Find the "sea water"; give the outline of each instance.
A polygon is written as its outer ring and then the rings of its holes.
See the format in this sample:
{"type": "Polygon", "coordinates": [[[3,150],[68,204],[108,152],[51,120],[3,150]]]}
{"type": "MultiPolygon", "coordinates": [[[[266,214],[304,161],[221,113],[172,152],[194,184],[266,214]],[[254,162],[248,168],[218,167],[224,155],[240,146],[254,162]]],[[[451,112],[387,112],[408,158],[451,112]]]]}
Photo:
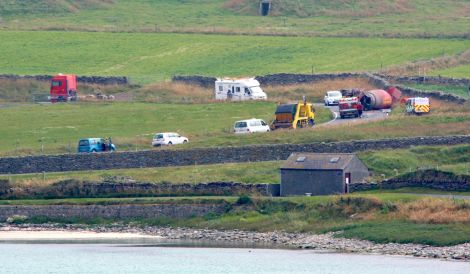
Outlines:
{"type": "Polygon", "coordinates": [[[319,273],[326,274],[330,273],[367,274],[417,274],[421,273],[434,274],[470,273],[470,263],[396,256],[351,254],[320,252],[309,250],[296,250],[253,248],[190,247],[168,244],[137,244],[97,243],[62,243],[0,243],[0,273],[101,273],[105,274],[130,273],[282,273],[319,273]]]}

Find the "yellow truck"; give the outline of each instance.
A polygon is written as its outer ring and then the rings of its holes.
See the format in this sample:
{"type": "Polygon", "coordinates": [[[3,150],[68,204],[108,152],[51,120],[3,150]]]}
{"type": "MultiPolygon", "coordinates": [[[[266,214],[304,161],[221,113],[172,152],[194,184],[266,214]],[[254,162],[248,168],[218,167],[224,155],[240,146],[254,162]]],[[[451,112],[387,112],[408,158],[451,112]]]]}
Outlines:
{"type": "Polygon", "coordinates": [[[425,97],[416,97],[412,98],[408,98],[406,101],[406,113],[409,114],[414,114],[418,115],[425,114],[430,112],[430,103],[429,98],[425,97]]]}
{"type": "Polygon", "coordinates": [[[315,110],[312,104],[304,101],[296,104],[284,104],[278,105],[275,114],[275,118],[270,128],[273,130],[280,128],[301,128],[315,125],[315,110]]]}

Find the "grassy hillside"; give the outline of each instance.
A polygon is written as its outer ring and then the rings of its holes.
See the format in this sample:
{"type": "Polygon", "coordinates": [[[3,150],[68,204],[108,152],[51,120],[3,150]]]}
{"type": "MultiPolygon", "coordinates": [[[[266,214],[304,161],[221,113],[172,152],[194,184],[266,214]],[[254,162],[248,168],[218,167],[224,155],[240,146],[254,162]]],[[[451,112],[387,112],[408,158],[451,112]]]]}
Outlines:
{"type": "Polygon", "coordinates": [[[436,76],[440,75],[444,77],[464,78],[470,78],[470,64],[468,65],[464,65],[446,69],[441,70],[437,70],[430,72],[431,75],[435,75],[436,76]]]}
{"type": "Polygon", "coordinates": [[[114,0],[80,0],[76,1],[68,0],[2,0],[0,3],[0,16],[8,17],[25,16],[25,15],[34,17],[44,15],[66,15],[70,13],[73,13],[88,9],[94,9],[108,7],[114,0]]]}
{"type": "MultiPolygon", "coordinates": [[[[470,134],[470,115],[466,106],[448,105],[434,101],[433,112],[425,116],[405,116],[401,107],[396,108],[388,119],[379,121],[362,121],[329,126],[318,126],[312,129],[293,130],[281,130],[265,134],[254,134],[243,136],[235,136],[230,131],[235,120],[255,117],[271,121],[275,108],[275,102],[265,102],[198,104],[115,103],[92,103],[16,106],[0,109],[0,154],[16,155],[21,154],[40,154],[41,140],[44,145],[44,153],[68,153],[68,143],[74,151],[77,140],[84,137],[103,136],[112,136],[119,150],[149,149],[152,133],[164,131],[177,131],[189,137],[191,142],[185,147],[202,147],[255,144],[302,143],[324,141],[388,138],[410,136],[464,134],[470,134]]],[[[317,123],[329,120],[331,115],[328,109],[317,107],[317,123]]]]}
{"type": "Polygon", "coordinates": [[[133,81],[139,83],[148,83],[168,79],[175,74],[197,74],[219,76],[260,75],[281,72],[305,73],[318,72],[378,70],[385,67],[422,59],[428,59],[442,55],[443,48],[447,54],[454,54],[470,48],[470,40],[378,39],[354,38],[319,38],[235,36],[178,34],[104,33],[57,32],[0,32],[0,73],[33,74],[75,73],[82,75],[129,75],[133,81]]]}
{"type": "Polygon", "coordinates": [[[16,0],[5,0],[0,5],[1,24],[8,29],[47,29],[51,30],[64,29],[104,31],[128,31],[149,32],[160,31],[238,33],[321,35],[362,36],[432,36],[436,37],[457,35],[466,36],[470,35],[468,28],[468,18],[470,3],[464,0],[411,0],[381,1],[363,0],[356,1],[348,0],[335,1],[317,0],[313,1],[307,0],[273,0],[272,15],[265,18],[257,15],[258,1],[246,0],[189,0],[181,1],[165,0],[155,1],[133,0],[83,0],[79,1],[59,0],[22,1],[16,0]]]}

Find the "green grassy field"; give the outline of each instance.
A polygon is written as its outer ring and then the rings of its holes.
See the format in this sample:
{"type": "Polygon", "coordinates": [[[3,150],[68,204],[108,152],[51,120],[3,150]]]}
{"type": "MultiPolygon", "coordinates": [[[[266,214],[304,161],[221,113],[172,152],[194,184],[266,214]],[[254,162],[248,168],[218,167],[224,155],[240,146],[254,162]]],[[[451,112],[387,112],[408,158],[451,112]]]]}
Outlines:
{"type": "MultiPolygon", "coordinates": [[[[76,144],[80,138],[112,136],[119,150],[141,148],[149,148],[153,135],[157,132],[176,131],[188,137],[191,142],[205,142],[210,136],[221,135],[231,138],[244,138],[233,136],[231,132],[234,121],[255,117],[271,121],[276,106],[273,102],[250,102],[246,103],[190,104],[117,103],[88,103],[45,105],[19,106],[1,109],[0,150],[16,150],[37,153],[43,143],[45,152],[66,152],[70,142],[72,151],[76,151],[76,144]]],[[[329,111],[325,110],[319,117],[320,121],[329,120],[329,111]]]]}
{"type": "Polygon", "coordinates": [[[303,73],[312,73],[312,67],[316,73],[372,70],[422,59],[427,59],[441,55],[444,49],[447,54],[454,54],[470,48],[470,40],[389,39],[276,37],[175,34],[113,33],[53,32],[28,32],[0,31],[0,73],[33,74],[75,73],[81,75],[121,75],[128,76],[136,83],[148,83],[168,79],[177,74],[189,75],[232,76],[261,75],[280,72],[303,73]]]}
{"type": "Polygon", "coordinates": [[[450,86],[443,85],[423,84],[406,84],[406,86],[423,90],[434,91],[441,91],[445,93],[454,94],[462,97],[468,99],[470,98],[469,93],[468,87],[459,86],[455,86],[449,85],[450,86]]]}
{"type": "Polygon", "coordinates": [[[80,138],[95,137],[112,137],[119,150],[150,149],[152,135],[157,132],[176,131],[188,137],[191,141],[185,146],[174,147],[170,149],[256,144],[301,143],[348,140],[388,138],[410,136],[464,134],[470,134],[470,116],[464,106],[435,106],[432,114],[420,117],[406,117],[398,107],[390,117],[384,120],[369,122],[365,121],[331,126],[322,126],[321,123],[331,119],[330,111],[322,107],[317,107],[317,127],[295,130],[279,130],[265,134],[255,134],[236,136],[231,132],[234,121],[254,117],[264,119],[269,123],[273,118],[276,103],[266,102],[200,104],[113,103],[81,103],[74,104],[37,105],[22,105],[0,108],[0,136],[0,155],[11,155],[63,153],[75,152],[77,142],[80,138]]]}
{"type": "Polygon", "coordinates": [[[97,0],[77,1],[73,4],[69,1],[49,0],[34,1],[30,0],[0,2],[1,26],[8,29],[33,29],[150,32],[159,31],[241,33],[302,35],[384,36],[433,36],[437,37],[457,35],[468,37],[468,19],[467,15],[470,4],[466,1],[437,0],[373,1],[369,0],[351,1],[310,1],[306,0],[274,2],[272,16],[265,17],[257,16],[258,6],[256,1],[205,0],[201,1],[194,0],[178,1],[166,0],[160,1],[127,0],[101,1],[97,0]]]}
{"type": "MultiPolygon", "coordinates": [[[[470,78],[470,65],[461,65],[463,66],[459,66],[446,69],[442,70],[436,70],[431,72],[430,74],[433,75],[437,76],[439,75],[445,77],[464,78],[470,78]]],[[[467,95],[468,97],[468,92],[467,95]]]]}

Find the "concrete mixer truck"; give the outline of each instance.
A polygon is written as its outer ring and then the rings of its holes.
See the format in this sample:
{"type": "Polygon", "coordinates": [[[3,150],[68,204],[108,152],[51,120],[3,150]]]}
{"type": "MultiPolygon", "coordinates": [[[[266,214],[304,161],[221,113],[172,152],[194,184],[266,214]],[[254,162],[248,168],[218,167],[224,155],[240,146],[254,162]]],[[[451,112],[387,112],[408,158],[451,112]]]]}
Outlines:
{"type": "Polygon", "coordinates": [[[376,89],[377,90],[364,91],[362,96],[360,100],[364,108],[364,110],[373,110],[386,109],[391,108],[393,102],[392,97],[388,92],[384,90],[376,89]]]}

